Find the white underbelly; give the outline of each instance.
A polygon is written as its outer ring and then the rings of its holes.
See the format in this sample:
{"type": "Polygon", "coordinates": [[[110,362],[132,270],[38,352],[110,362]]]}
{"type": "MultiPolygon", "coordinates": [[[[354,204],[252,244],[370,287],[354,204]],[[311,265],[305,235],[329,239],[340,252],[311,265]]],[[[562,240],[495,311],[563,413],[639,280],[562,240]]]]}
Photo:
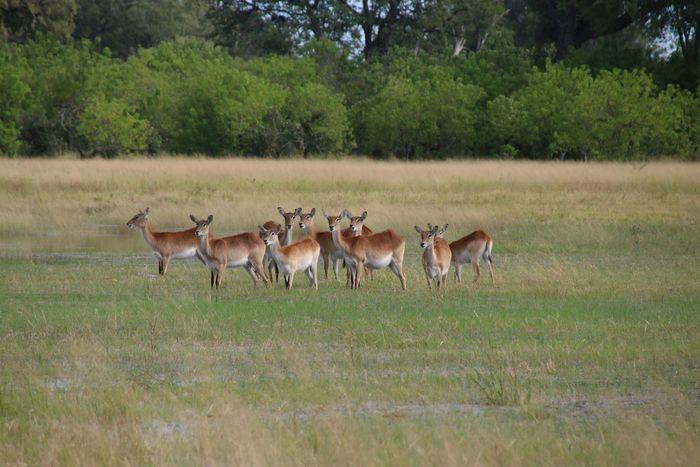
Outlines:
{"type": "Polygon", "coordinates": [[[182,250],[173,254],[172,258],[178,259],[182,259],[191,258],[196,256],[197,250],[196,248],[192,248],[188,249],[182,250]]]}
{"type": "Polygon", "coordinates": [[[371,269],[379,269],[388,267],[392,260],[392,255],[390,254],[384,257],[374,258],[369,258],[365,261],[364,266],[371,269]]]}
{"type": "Polygon", "coordinates": [[[247,257],[241,257],[243,258],[238,258],[229,260],[226,267],[229,268],[237,268],[241,267],[246,266],[249,262],[247,257]]]}
{"type": "Polygon", "coordinates": [[[297,262],[296,267],[296,271],[304,271],[311,267],[311,266],[313,262],[311,257],[307,258],[297,262]]]}

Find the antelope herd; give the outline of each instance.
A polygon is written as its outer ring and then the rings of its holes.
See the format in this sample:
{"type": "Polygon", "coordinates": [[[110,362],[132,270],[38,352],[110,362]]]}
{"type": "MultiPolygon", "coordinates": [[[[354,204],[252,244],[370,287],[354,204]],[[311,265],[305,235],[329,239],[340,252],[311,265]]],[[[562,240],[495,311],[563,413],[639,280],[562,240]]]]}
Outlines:
{"type": "MultiPolygon", "coordinates": [[[[246,232],[216,239],[211,232],[213,214],[202,220],[190,215],[195,228],[174,232],[157,232],[152,230],[149,220],[149,208],[137,213],[126,225],[131,229],[139,229],[158,262],[159,274],[165,275],[171,259],[197,258],[210,270],[210,286],[219,288],[222,282],[224,269],[243,267],[256,285],[261,281],[269,285],[274,271],[276,282],[281,271],[287,289],[291,290],[296,272],[304,271],[314,289],[318,289],[318,258],[322,257],[325,279],[330,267],[338,281],[340,267],[344,264],[347,270],[347,285],[353,289],[359,289],[366,270],[372,279],[372,271],[388,268],[398,277],[403,290],[407,288],[403,265],[405,246],[404,238],[391,229],[375,233],[364,224],[368,212],[355,217],[345,209],[336,215],[321,210],[328,224],[328,231],[319,231],[315,224],[315,208],[304,214],[301,207],[289,212],[278,206],[278,211],[283,218],[284,224],[269,220],[258,227],[258,232],[246,232]],[[297,217],[302,234],[293,242],[294,221],[297,217]],[[348,228],[342,228],[341,224],[346,217],[351,222],[348,228]]],[[[419,245],[423,249],[422,262],[428,286],[444,287],[450,265],[454,267],[456,281],[461,283],[461,269],[464,264],[471,263],[474,271],[474,283],[480,278],[480,261],[486,261],[493,285],[495,281],[492,264],[493,239],[481,229],[448,244],[444,237],[449,225],[441,227],[428,224],[428,230],[413,226],[420,236],[419,245]]]]}

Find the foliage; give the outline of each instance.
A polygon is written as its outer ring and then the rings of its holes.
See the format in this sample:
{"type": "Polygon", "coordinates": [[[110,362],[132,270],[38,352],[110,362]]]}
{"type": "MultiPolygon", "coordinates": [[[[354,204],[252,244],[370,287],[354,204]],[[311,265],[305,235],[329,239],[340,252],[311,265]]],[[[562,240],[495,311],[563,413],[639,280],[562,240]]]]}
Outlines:
{"type": "Polygon", "coordinates": [[[448,76],[436,77],[431,80],[422,79],[413,81],[405,77],[392,76],[387,84],[375,97],[358,108],[362,110],[356,116],[357,120],[362,119],[364,128],[362,144],[371,152],[377,155],[393,154],[406,158],[424,157],[431,154],[463,154],[471,149],[475,149],[474,139],[478,114],[478,104],[485,94],[481,88],[470,84],[464,84],[448,76]]]}
{"type": "Polygon", "coordinates": [[[152,0],[135,2],[131,0],[77,0],[78,7],[75,22],[75,36],[99,41],[101,46],[109,48],[115,56],[125,57],[134,52],[140,47],[151,47],[161,42],[184,36],[201,36],[209,33],[210,29],[204,20],[208,7],[208,2],[201,0],[152,0]]]}
{"type": "Polygon", "coordinates": [[[0,0],[0,40],[15,42],[25,41],[39,35],[49,36],[61,40],[67,40],[71,35],[74,28],[73,18],[76,12],[76,5],[75,0],[0,0]]]}
{"type": "Polygon", "coordinates": [[[12,156],[17,154],[21,145],[20,138],[19,117],[27,101],[29,92],[29,88],[22,80],[22,74],[13,64],[0,60],[0,155],[7,155],[12,156]]]}
{"type": "Polygon", "coordinates": [[[544,71],[535,71],[530,75],[528,85],[510,96],[501,96],[488,103],[487,123],[492,133],[491,138],[497,145],[514,147],[525,157],[629,158],[644,154],[655,155],[687,154],[690,136],[683,107],[694,100],[691,96],[670,90],[659,94],[650,76],[641,71],[604,71],[594,77],[587,68],[570,68],[560,65],[548,65],[544,71]]]}
{"type": "Polygon", "coordinates": [[[513,47],[480,50],[455,57],[432,55],[396,47],[384,58],[358,62],[328,41],[312,41],[303,57],[233,58],[226,49],[205,41],[185,37],[140,50],[123,61],[88,41],[66,44],[47,38],[0,47],[0,149],[3,154],[54,154],[67,151],[111,156],[121,152],[172,152],[209,155],[244,154],[267,156],[327,154],[354,148],[359,153],[383,157],[419,158],[477,156],[592,158],[624,159],[657,156],[697,157],[699,142],[698,97],[674,86],[659,87],[646,71],[597,70],[562,62],[534,69],[531,56],[513,47]]]}
{"type": "Polygon", "coordinates": [[[107,156],[114,156],[123,152],[145,151],[150,134],[150,128],[149,123],[136,115],[123,100],[115,99],[109,100],[97,97],[88,101],[84,109],[77,120],[76,131],[80,141],[80,151],[92,154],[101,154],[107,156]]]}

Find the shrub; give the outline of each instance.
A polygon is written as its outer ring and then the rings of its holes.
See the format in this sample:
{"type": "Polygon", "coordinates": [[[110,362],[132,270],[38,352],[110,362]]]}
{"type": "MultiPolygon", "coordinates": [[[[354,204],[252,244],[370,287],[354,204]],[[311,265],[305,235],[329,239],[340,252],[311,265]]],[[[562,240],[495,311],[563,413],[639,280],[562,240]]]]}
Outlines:
{"type": "Polygon", "coordinates": [[[406,158],[411,158],[445,154],[451,155],[467,153],[476,147],[475,135],[480,102],[486,95],[481,88],[446,77],[433,80],[421,80],[414,82],[406,78],[392,76],[387,84],[376,97],[358,107],[355,121],[362,120],[361,127],[362,144],[372,153],[385,156],[391,154],[406,158]]]}
{"type": "Polygon", "coordinates": [[[124,101],[117,99],[93,98],[87,103],[86,107],[78,118],[77,127],[77,133],[80,139],[80,148],[81,154],[101,154],[109,157],[126,152],[145,151],[151,132],[150,124],[134,113],[124,101]]]}
{"type": "Polygon", "coordinates": [[[673,92],[659,93],[650,76],[641,71],[604,71],[594,77],[587,68],[569,68],[559,65],[548,65],[544,71],[533,71],[526,86],[509,97],[498,97],[488,104],[486,120],[493,147],[512,145],[521,155],[540,157],[608,158],[623,159],[641,155],[680,154],[688,149],[688,129],[683,128],[685,102],[692,100],[691,96],[673,92]]]}
{"type": "Polygon", "coordinates": [[[21,145],[20,137],[19,120],[23,109],[27,102],[29,93],[29,87],[22,82],[21,73],[10,64],[4,63],[0,59],[0,155],[13,156],[17,154],[21,145]]]}

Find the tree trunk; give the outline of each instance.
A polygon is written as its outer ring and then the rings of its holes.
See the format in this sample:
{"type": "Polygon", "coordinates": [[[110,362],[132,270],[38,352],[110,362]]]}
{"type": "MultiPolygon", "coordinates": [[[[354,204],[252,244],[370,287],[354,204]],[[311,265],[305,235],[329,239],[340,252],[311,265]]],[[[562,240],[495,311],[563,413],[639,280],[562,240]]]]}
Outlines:
{"type": "Polygon", "coordinates": [[[459,56],[463,50],[465,45],[465,39],[462,37],[458,37],[460,38],[455,38],[453,44],[452,56],[455,57],[459,56]]]}
{"type": "Polygon", "coordinates": [[[558,61],[564,58],[573,44],[576,36],[577,22],[577,11],[574,7],[571,7],[564,13],[564,17],[560,20],[558,36],[556,40],[556,50],[554,60],[558,61]]]}

